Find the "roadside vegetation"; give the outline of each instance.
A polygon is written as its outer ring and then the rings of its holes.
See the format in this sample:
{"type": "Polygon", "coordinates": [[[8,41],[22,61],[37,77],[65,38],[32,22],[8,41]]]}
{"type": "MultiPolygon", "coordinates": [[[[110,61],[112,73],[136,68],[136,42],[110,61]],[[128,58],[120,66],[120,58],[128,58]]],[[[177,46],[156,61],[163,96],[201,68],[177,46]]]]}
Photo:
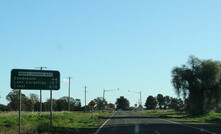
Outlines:
{"type": "MultiPolygon", "coordinates": [[[[49,122],[50,122],[49,118],[50,116],[48,112],[44,112],[41,114],[37,113],[25,112],[22,113],[21,128],[21,133],[31,133],[33,134],[42,133],[46,134],[51,133],[61,134],[60,133],[66,134],[70,133],[81,134],[85,134],[92,133],[98,129],[99,127],[105,120],[108,117],[113,113],[111,112],[104,111],[102,112],[85,113],[81,112],[54,112],[53,115],[53,126],[51,130],[50,127],[49,122]],[[100,118],[102,117],[106,117],[104,118],[100,118]]],[[[9,134],[18,133],[19,128],[18,125],[18,113],[16,112],[6,112],[8,113],[2,112],[4,113],[0,113],[0,133],[9,134]]]]}
{"type": "Polygon", "coordinates": [[[221,122],[221,113],[214,113],[212,112],[206,115],[196,116],[194,116],[194,117],[187,114],[183,112],[177,112],[173,110],[164,110],[156,109],[154,110],[150,110],[140,111],[140,113],[151,117],[166,118],[170,120],[177,121],[187,121],[201,123],[215,123],[220,124],[221,122]]]}

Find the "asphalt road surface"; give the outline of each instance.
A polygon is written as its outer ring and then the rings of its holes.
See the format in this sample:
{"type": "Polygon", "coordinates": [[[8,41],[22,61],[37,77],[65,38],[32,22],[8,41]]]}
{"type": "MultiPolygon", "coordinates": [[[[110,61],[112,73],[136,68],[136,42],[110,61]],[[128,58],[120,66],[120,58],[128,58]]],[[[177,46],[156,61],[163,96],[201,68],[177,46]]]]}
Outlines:
{"type": "Polygon", "coordinates": [[[108,120],[100,127],[95,134],[216,134],[216,132],[210,131],[203,128],[199,128],[193,125],[182,124],[164,119],[149,117],[141,115],[135,112],[127,111],[126,112],[122,111],[118,111],[108,120]]]}

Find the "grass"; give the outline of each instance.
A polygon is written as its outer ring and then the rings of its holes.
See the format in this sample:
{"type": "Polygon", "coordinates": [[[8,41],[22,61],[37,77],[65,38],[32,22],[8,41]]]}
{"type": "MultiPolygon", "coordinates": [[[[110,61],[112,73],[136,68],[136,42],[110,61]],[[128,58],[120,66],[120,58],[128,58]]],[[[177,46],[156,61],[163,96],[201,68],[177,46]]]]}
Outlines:
{"type": "Polygon", "coordinates": [[[221,113],[211,113],[207,115],[195,117],[191,117],[184,113],[178,113],[173,110],[145,110],[147,111],[142,111],[141,113],[149,116],[156,117],[165,118],[178,121],[187,121],[203,123],[221,123],[221,113]]]}
{"type": "MultiPolygon", "coordinates": [[[[54,112],[53,115],[53,126],[51,130],[50,127],[50,117],[49,113],[42,113],[42,114],[27,112],[22,112],[21,128],[21,132],[25,134],[28,133],[45,133],[43,134],[54,133],[58,134],[61,133],[65,134],[72,133],[82,133],[84,134],[91,133],[97,129],[105,120],[99,117],[108,117],[113,113],[105,112],[100,113],[102,114],[97,113],[93,113],[71,112],[54,112]]],[[[16,112],[10,112],[8,113],[0,113],[0,133],[9,134],[18,133],[18,113],[16,112]]]]}

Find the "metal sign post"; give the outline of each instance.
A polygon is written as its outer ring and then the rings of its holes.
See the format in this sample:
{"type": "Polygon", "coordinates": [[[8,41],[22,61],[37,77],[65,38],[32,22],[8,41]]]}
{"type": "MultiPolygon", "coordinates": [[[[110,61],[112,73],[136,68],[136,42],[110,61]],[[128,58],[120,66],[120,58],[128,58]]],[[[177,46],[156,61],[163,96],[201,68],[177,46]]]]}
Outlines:
{"type": "Polygon", "coordinates": [[[22,98],[21,93],[21,89],[19,89],[19,134],[21,133],[21,100],[22,98]]]}
{"type": "Polygon", "coordinates": [[[38,70],[17,69],[16,69],[12,69],[14,70],[11,70],[11,83],[10,85],[12,89],[19,89],[19,129],[19,134],[20,134],[21,128],[21,89],[25,89],[40,90],[38,89],[46,90],[50,90],[51,107],[50,114],[50,126],[52,129],[52,111],[53,107],[52,100],[52,90],[59,90],[60,88],[60,72],[56,71],[38,70]]]}
{"type": "Polygon", "coordinates": [[[50,90],[50,104],[51,102],[50,107],[50,127],[52,130],[52,115],[53,105],[52,94],[52,90],[50,90]]]}

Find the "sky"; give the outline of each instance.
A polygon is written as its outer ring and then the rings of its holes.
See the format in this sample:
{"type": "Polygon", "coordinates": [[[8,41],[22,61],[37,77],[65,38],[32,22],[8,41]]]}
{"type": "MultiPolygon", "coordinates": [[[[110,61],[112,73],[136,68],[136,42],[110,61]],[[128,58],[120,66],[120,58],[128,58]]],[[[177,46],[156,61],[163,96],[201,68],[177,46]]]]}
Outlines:
{"type": "MultiPolygon", "coordinates": [[[[13,0],[7,1],[1,0],[0,5],[0,104],[7,104],[6,95],[13,90],[10,87],[10,74],[12,69],[39,69],[35,67],[48,67],[44,70],[58,70],[62,76],[60,82],[61,88],[57,91],[53,91],[53,98],[58,99],[64,96],[68,96],[68,84],[67,77],[72,77],[71,82],[71,97],[81,100],[83,106],[85,102],[84,86],[87,86],[87,103],[95,98],[103,96],[103,90],[114,90],[105,93],[105,99],[111,103],[115,103],[117,98],[123,96],[129,100],[131,106],[138,102],[139,94],[134,92],[141,92],[143,105],[149,95],[156,96],[159,94],[168,95],[172,97],[178,97],[175,93],[171,81],[171,71],[174,67],[186,64],[189,56],[193,55],[201,59],[221,60],[221,0],[215,0],[136,0],[52,0],[39,0],[35,1],[25,0],[13,0]]],[[[21,90],[27,96],[32,93],[39,95],[39,90],[21,90]]],[[[50,97],[48,89],[43,92],[43,102],[50,97]]]]}

